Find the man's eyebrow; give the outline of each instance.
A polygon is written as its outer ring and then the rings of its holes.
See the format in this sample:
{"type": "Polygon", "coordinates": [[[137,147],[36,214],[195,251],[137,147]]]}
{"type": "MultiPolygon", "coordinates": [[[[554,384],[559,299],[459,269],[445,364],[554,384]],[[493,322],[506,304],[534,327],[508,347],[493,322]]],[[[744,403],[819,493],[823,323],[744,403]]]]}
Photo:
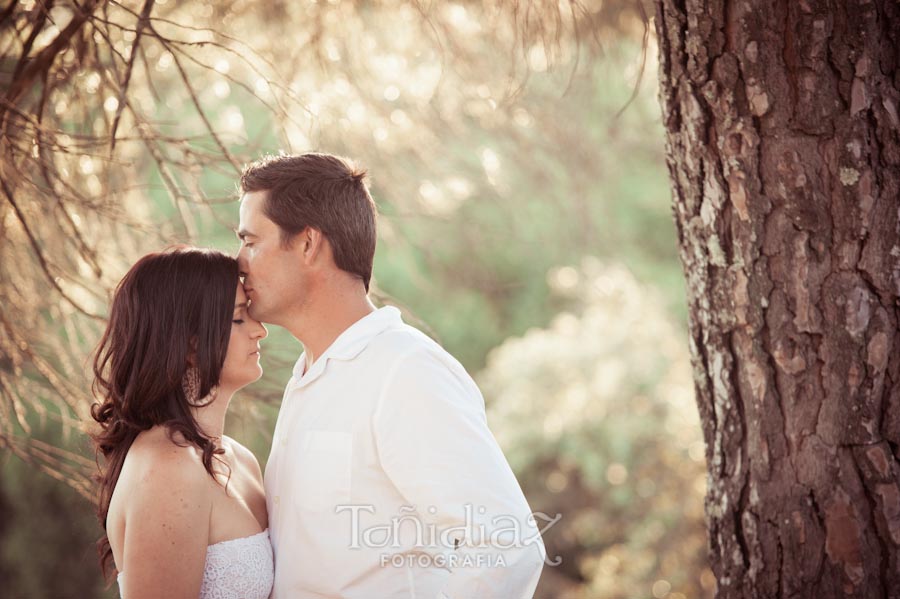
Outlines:
{"type": "Polygon", "coordinates": [[[239,239],[243,239],[246,237],[257,237],[256,235],[249,231],[245,229],[240,229],[236,231],[237,236],[239,239]]]}

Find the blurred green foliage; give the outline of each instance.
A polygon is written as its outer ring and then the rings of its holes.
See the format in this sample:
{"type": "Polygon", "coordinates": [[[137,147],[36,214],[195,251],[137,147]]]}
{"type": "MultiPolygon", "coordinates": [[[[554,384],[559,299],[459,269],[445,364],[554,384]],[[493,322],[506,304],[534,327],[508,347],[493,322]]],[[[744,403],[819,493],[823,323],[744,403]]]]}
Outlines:
{"type": "Polygon", "coordinates": [[[18,459],[5,455],[0,463],[2,482],[0,486],[0,587],[5,598],[117,597],[113,589],[104,595],[104,584],[99,575],[96,549],[94,543],[98,535],[97,521],[91,506],[68,486],[37,471],[18,459]]]}
{"type": "Polygon", "coordinates": [[[546,569],[539,596],[558,596],[563,589],[568,596],[619,599],[653,594],[653,585],[667,587],[671,599],[704,596],[700,577],[706,553],[702,506],[704,490],[703,446],[693,396],[689,357],[680,332],[666,312],[656,290],[638,283],[628,269],[587,257],[579,265],[559,267],[550,272],[550,288],[573,303],[569,310],[558,314],[547,328],[532,328],[522,337],[509,339],[491,352],[478,381],[490,400],[489,420],[535,511],[562,518],[543,534],[549,556],[562,558],[558,567],[546,569]]]}
{"type": "MultiPolygon", "coordinates": [[[[322,150],[350,155],[369,168],[374,196],[381,212],[373,297],[402,306],[406,320],[432,334],[472,372],[483,387],[491,423],[535,511],[563,516],[546,534],[549,554],[563,557],[561,565],[545,568],[538,597],[697,597],[710,595],[702,517],[702,455],[686,355],[684,289],[670,214],[652,41],[639,92],[629,104],[641,70],[641,47],[634,16],[613,11],[602,51],[586,51],[577,70],[546,67],[547,52],[537,44],[528,50],[528,81],[509,81],[518,66],[503,59],[517,39],[507,30],[480,25],[476,6],[447,4],[444,16],[466,35],[436,43],[404,2],[346,12],[348,3],[318,3],[315,21],[301,18],[314,4],[277,4],[254,11],[241,4],[166,3],[163,13],[174,21],[229,26],[291,77],[291,90],[305,99],[282,115],[262,108],[258,99],[273,100],[269,84],[234,56],[207,45],[202,30],[179,31],[198,40],[192,55],[216,68],[190,71],[193,87],[232,155],[252,158],[264,152],[322,150]],[[347,46],[336,33],[362,42],[347,46]],[[307,35],[318,31],[318,46],[307,35]]],[[[3,453],[0,489],[0,586],[5,597],[91,597],[103,594],[92,545],[100,531],[87,501],[66,486],[3,453]]],[[[238,248],[232,229],[237,221],[236,172],[219,163],[194,162],[188,151],[220,153],[209,136],[199,135],[162,149],[183,169],[174,175],[146,156],[147,149],[122,149],[126,163],[105,165],[109,170],[133,168],[137,185],[120,193],[123,208],[148,228],[121,233],[132,255],[188,239],[225,250],[238,248]],[[173,202],[172,182],[183,198],[173,202]]],[[[235,398],[226,431],[249,446],[264,465],[282,387],[301,348],[285,331],[273,330],[263,344],[264,379],[235,398]]],[[[200,125],[165,48],[149,46],[145,57],[160,88],[134,87],[134,103],[148,108],[159,135],[191,135],[200,125]]],[[[81,360],[96,340],[96,328],[72,332],[57,324],[60,310],[49,310],[39,322],[56,337],[71,335],[81,360]]],[[[35,434],[64,446],[60,431],[35,421],[35,434]]],[[[122,276],[127,259],[110,255],[104,277],[122,276]]],[[[562,42],[556,59],[566,68],[573,60],[572,40],[562,42]]],[[[74,162],[90,188],[95,157],[74,162]]],[[[66,127],[90,129],[90,122],[71,116],[66,127]]]]}

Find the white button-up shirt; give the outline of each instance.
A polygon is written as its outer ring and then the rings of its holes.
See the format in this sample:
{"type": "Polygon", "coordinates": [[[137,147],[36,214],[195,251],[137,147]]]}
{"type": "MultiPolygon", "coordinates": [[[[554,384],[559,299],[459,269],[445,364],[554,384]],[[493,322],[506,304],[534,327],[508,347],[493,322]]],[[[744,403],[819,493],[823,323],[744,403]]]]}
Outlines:
{"type": "Polygon", "coordinates": [[[398,309],[386,306],[364,317],[343,332],[304,374],[305,356],[300,356],[283,398],[265,476],[270,532],[276,560],[274,599],[338,597],[367,599],[512,598],[533,596],[543,564],[544,547],[524,495],[487,424],[483,397],[465,369],[433,340],[402,322],[398,309]]]}

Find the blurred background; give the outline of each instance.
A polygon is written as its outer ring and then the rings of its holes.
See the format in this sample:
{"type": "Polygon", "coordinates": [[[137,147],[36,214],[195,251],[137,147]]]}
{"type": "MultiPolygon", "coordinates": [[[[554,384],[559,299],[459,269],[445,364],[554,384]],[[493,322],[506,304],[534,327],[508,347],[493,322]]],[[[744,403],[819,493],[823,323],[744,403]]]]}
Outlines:
{"type": "MultiPolygon", "coordinates": [[[[350,156],[367,168],[380,215],[373,300],[400,306],[407,321],[425,330],[459,358],[483,389],[491,425],[535,511],[562,518],[543,535],[550,556],[562,561],[544,570],[537,597],[682,599],[713,596],[715,582],[706,564],[704,455],[689,363],[684,289],[673,225],[656,86],[656,47],[652,32],[652,5],[638,1],[534,2],[350,2],[338,0],[145,2],[8,0],[0,11],[0,415],[0,588],[4,597],[117,597],[100,576],[94,544],[101,531],[91,504],[96,465],[90,439],[90,358],[103,327],[111,290],[137,256],[181,241],[236,252],[237,178],[243,164],[266,153],[324,151],[350,156]]],[[[251,448],[265,465],[281,392],[301,348],[286,332],[273,328],[263,344],[264,378],[234,398],[226,432],[251,448]]]]}

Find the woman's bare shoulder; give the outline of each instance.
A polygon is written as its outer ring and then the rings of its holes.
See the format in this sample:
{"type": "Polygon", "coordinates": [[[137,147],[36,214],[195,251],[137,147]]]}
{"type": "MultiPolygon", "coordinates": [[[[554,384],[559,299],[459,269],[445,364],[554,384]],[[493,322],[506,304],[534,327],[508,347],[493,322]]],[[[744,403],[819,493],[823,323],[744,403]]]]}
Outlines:
{"type": "Polygon", "coordinates": [[[186,490],[202,491],[208,484],[208,475],[202,461],[202,451],[194,445],[185,441],[179,433],[171,434],[164,426],[158,426],[141,433],[135,440],[129,451],[125,466],[131,470],[131,479],[143,487],[160,488],[165,489],[166,485],[177,484],[186,490]]]}
{"type": "Polygon", "coordinates": [[[202,463],[202,452],[196,447],[171,438],[164,427],[155,427],[139,434],[129,449],[110,502],[107,518],[107,531],[116,561],[117,569],[127,568],[122,557],[127,534],[152,542],[157,531],[164,529],[169,531],[188,530],[205,544],[207,540],[209,515],[211,511],[214,483],[202,463]]]}
{"type": "Polygon", "coordinates": [[[229,447],[238,463],[241,467],[246,469],[257,477],[261,479],[261,471],[259,462],[254,453],[246,447],[237,441],[227,435],[223,435],[223,443],[229,447]]]}

